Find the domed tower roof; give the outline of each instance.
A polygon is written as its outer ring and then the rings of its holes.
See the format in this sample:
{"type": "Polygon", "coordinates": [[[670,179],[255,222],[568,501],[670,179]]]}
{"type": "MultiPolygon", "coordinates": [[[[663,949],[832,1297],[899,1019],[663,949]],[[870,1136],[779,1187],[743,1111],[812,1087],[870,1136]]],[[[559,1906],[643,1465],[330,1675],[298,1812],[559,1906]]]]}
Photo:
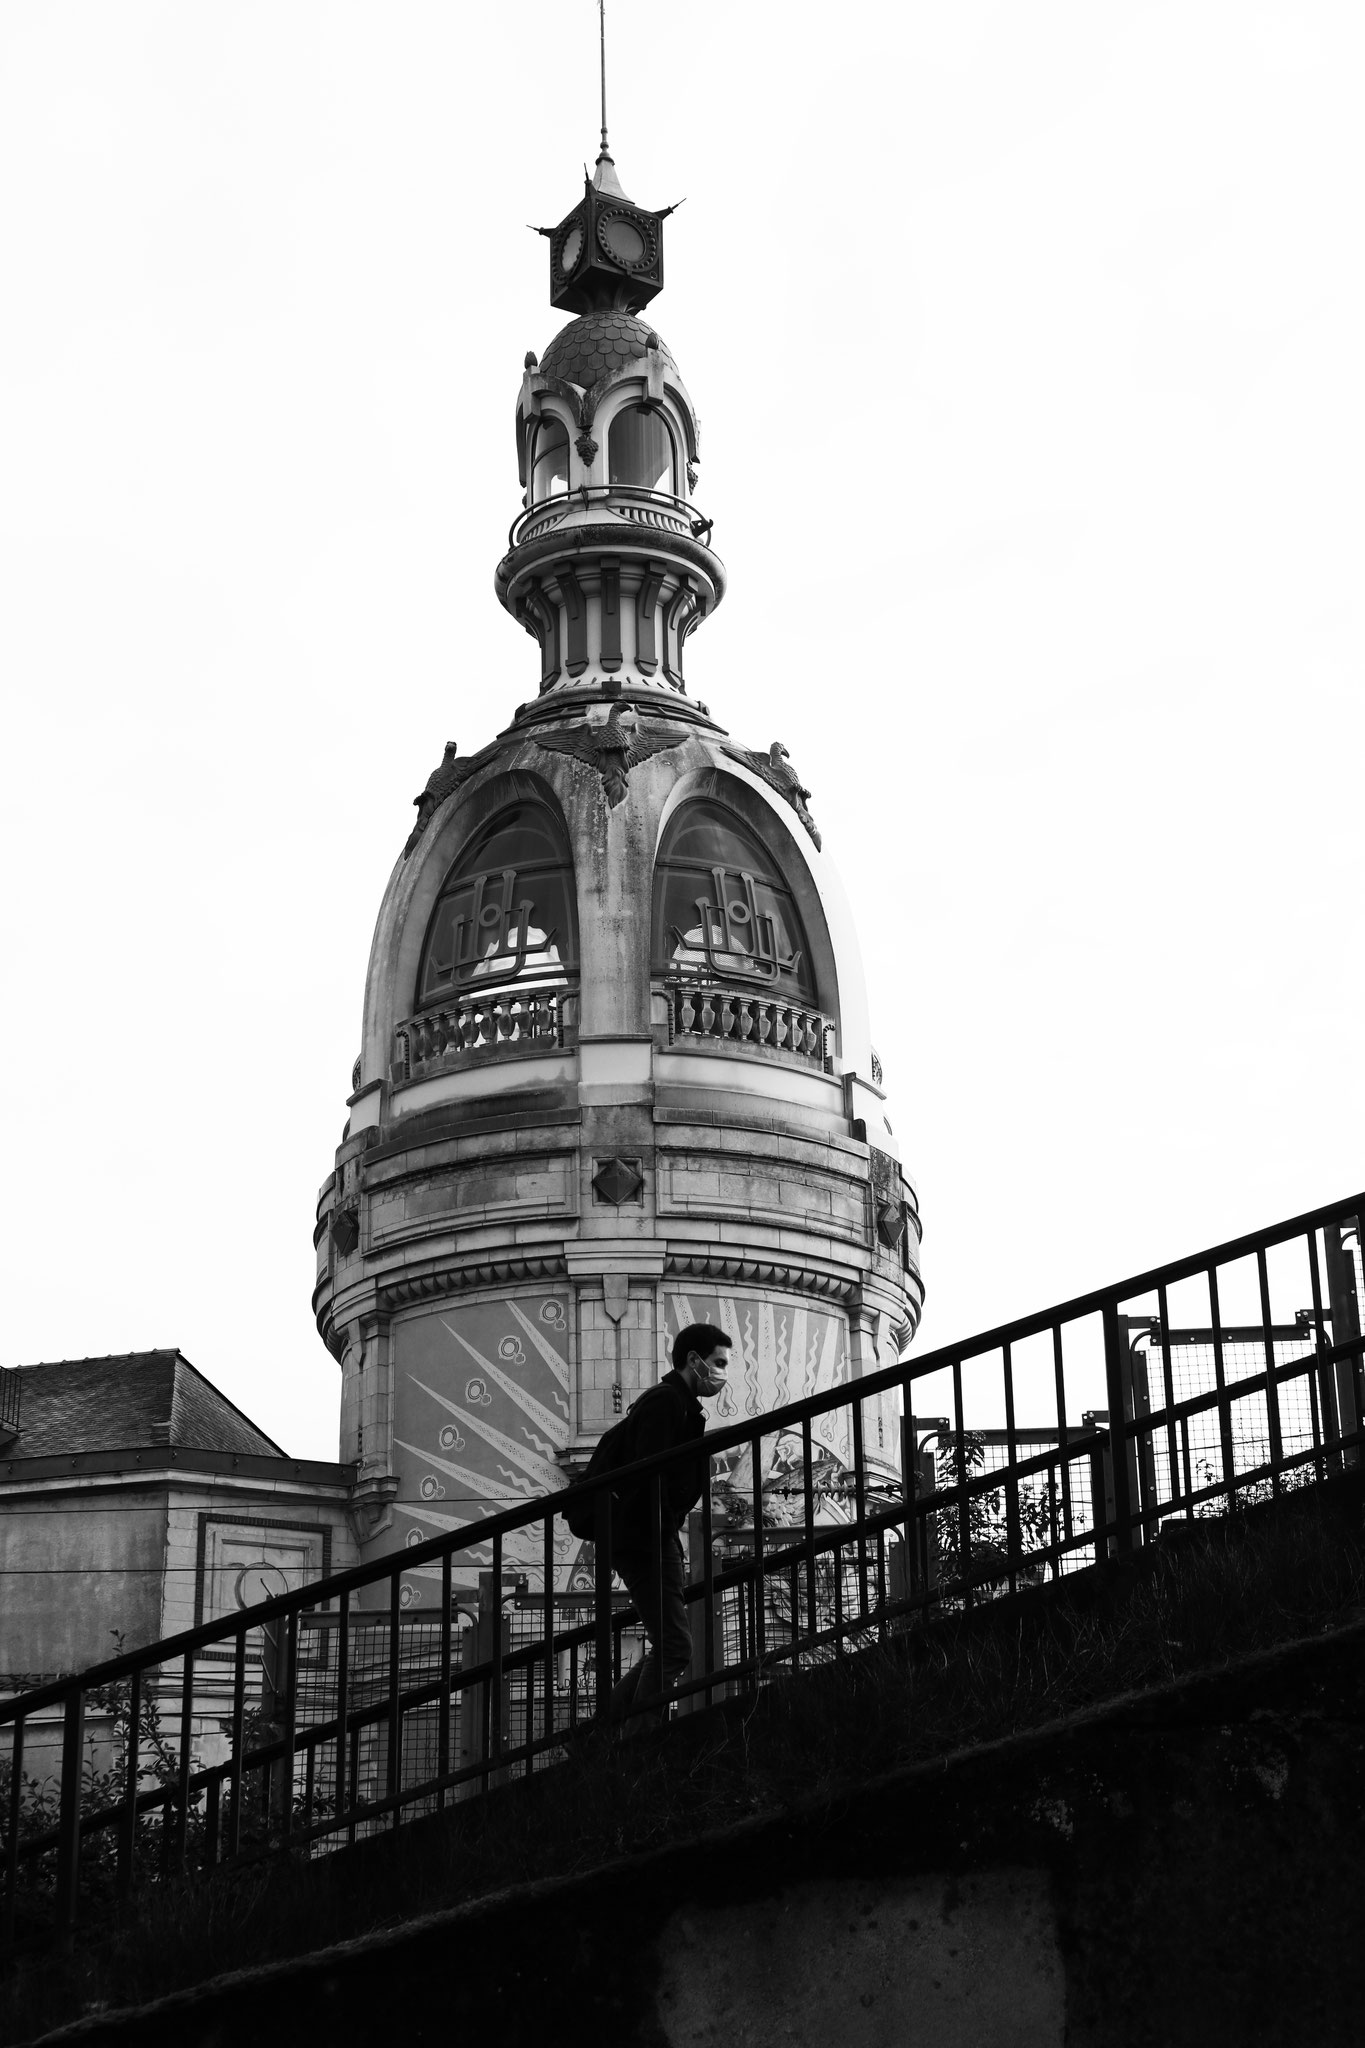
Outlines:
{"type": "MultiPolygon", "coordinates": [[[[562,325],[541,360],[525,354],[514,425],[522,500],[495,575],[499,600],[538,645],[539,689],[498,733],[471,731],[429,775],[376,922],[346,1130],[318,1208],[315,1315],[343,1371],[342,1456],[360,1467],[354,1495],[367,1553],[393,1553],[561,1481],[615,1415],[664,1370],[678,1333],[702,1321],[724,1330],[744,1359],[743,1411],[750,1417],[894,1361],[919,1318],[918,1213],[886,1116],[854,918],[784,745],[742,746],[688,692],[683,666],[691,634],[723,598],[726,574],[697,503],[698,417],[674,359],[642,315],[662,283],[664,218],[627,197],[604,138],[596,175],[550,236],[550,297],[562,325]]],[[[902,1433],[893,1395],[859,1399],[866,1458],[893,1485],[902,1433]]],[[[439,1568],[397,1563],[404,1607],[450,1597],[439,1568]]],[[[559,1522],[551,1568],[556,1588],[572,1586],[577,1542],[559,1522]]],[[[822,1418],[820,1456],[849,1462],[855,1436],[822,1418]]],[[[496,691],[480,671],[465,715],[491,718],[496,691]]],[[[544,1550],[507,1549],[503,1565],[545,1573],[544,1550]]],[[[775,663],[775,697],[807,686],[775,663]]]]}
{"type": "Polygon", "coordinates": [[[663,362],[676,372],[677,364],[660,336],[646,323],[626,311],[593,311],[569,323],[552,339],[538,367],[545,378],[567,381],[587,391],[633,362],[644,361],[652,333],[663,362]]]}

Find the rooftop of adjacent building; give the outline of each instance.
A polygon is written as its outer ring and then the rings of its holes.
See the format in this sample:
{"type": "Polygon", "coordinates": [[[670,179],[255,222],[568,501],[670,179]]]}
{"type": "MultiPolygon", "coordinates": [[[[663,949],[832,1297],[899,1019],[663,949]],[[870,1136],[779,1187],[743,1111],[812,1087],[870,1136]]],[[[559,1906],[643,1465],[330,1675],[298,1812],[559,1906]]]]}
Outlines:
{"type": "Polygon", "coordinates": [[[191,1450],[284,1458],[287,1454],[174,1348],[20,1366],[14,1369],[18,1382],[17,1432],[2,1446],[9,1460],[169,1446],[191,1450]]]}

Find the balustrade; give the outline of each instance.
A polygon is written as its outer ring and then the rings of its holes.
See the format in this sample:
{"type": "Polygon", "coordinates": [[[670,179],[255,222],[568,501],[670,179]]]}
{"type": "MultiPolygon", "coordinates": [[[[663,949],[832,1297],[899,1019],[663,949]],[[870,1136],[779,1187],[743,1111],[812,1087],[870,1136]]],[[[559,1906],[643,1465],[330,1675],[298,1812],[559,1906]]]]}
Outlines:
{"type": "Polygon", "coordinates": [[[548,1051],[564,1048],[569,991],[562,988],[541,989],[523,988],[467,996],[401,1023],[395,1030],[391,1077],[395,1085],[445,1071],[475,1056],[506,1051],[548,1051]]]}
{"type": "Polygon", "coordinates": [[[823,1014],[806,1006],[715,983],[678,983],[669,988],[671,1039],[690,1038],[724,1042],[739,1047],[754,1047],[795,1057],[828,1071],[830,1064],[828,1048],[833,1025],[823,1014]]]}

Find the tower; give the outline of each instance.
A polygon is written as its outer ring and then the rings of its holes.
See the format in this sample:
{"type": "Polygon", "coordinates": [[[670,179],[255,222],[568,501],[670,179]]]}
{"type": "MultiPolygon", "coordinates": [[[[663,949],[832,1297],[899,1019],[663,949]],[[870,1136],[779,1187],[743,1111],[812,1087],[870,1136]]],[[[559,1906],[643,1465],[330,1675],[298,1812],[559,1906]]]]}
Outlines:
{"type": "MultiPolygon", "coordinates": [[[[373,942],[348,1122],[318,1209],[317,1325],[342,1368],[341,1458],[356,1461],[355,1522],[363,1556],[396,1549],[565,1483],[615,1416],[666,1368],[672,1337],[690,1321],[718,1322],[735,1344],[718,1422],[754,1415],[895,1360],[920,1316],[919,1215],[888,1125],[853,919],[785,748],[740,744],[685,687],[686,643],[725,595],[725,573],[694,497],[700,439],[695,408],[667,344],[641,314],[663,284],[663,212],[635,205],[604,145],[580,201],[548,235],[551,303],[575,315],[524,368],[514,424],[523,503],[495,577],[498,599],[538,644],[539,688],[493,739],[447,744],[385,890],[373,942]]],[[[899,1469],[899,1420],[885,1399],[864,1404],[864,1443],[889,1481],[899,1469]]],[[[403,1601],[418,1609],[440,1599],[440,1573],[404,1575],[403,1601]]],[[[850,1448],[833,1421],[817,1455],[837,1468],[850,1448]]],[[[572,1574],[576,1546],[561,1522],[559,1568],[572,1574]]],[[[769,1438],[775,1484],[791,1451],[769,1438]]]]}

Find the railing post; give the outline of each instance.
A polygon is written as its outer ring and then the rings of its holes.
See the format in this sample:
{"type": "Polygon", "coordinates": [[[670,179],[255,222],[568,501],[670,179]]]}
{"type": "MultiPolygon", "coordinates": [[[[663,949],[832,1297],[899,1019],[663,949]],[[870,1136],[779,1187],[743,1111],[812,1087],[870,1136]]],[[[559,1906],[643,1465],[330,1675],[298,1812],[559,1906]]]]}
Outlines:
{"type": "MultiPolygon", "coordinates": [[[[1359,1222],[1354,1218],[1323,1227],[1323,1235],[1328,1299],[1334,1348],[1361,1337],[1360,1307],[1354,1273],[1354,1263],[1343,1242],[1343,1233],[1359,1222]]],[[[1361,1417],[1358,1385],[1361,1367],[1360,1352],[1337,1359],[1332,1377],[1337,1406],[1338,1438],[1344,1444],[1343,1461],[1348,1468],[1361,1462],[1359,1436],[1361,1417]]]]}
{"type": "Polygon", "coordinates": [[[1114,1550],[1121,1557],[1137,1548],[1137,1536],[1134,1528],[1128,1452],[1128,1432],[1130,1400],[1116,1303],[1105,1303],[1102,1314],[1108,1399],[1112,1480],[1114,1503],[1114,1550]]]}
{"type": "Polygon", "coordinates": [[[193,1769],[192,1739],[194,1694],[194,1655],[192,1651],[185,1651],[182,1666],[179,1747],[177,1763],[176,1842],[176,1860],[181,1871],[185,1868],[188,1854],[188,1826],[191,1776],[193,1769]]]}
{"type": "Polygon", "coordinates": [[[117,1882],[120,1901],[126,1904],[133,1890],[137,1818],[137,1796],[140,1772],[139,1752],[142,1673],[136,1670],[129,1678],[129,1720],[124,1772],[123,1809],[118,1829],[117,1882]]]}
{"type": "MultiPolygon", "coordinates": [[[[402,1748],[401,1677],[400,1654],[401,1592],[401,1570],[391,1573],[390,1584],[388,1659],[387,1666],[388,1706],[387,1728],[388,1732],[385,1787],[387,1797],[394,1800],[401,1786],[402,1748]]],[[[396,1806],[391,1810],[391,1826],[397,1826],[398,1810],[396,1806]]]]}
{"type": "Polygon", "coordinates": [[[286,1747],[286,1754],[279,1768],[278,1819],[282,1834],[287,1839],[291,1833],[293,1823],[295,1758],[297,1738],[297,1688],[300,1634],[302,1618],[300,1610],[292,1610],[275,1625],[284,1630],[284,1687],[279,1718],[286,1747]]]}
{"type": "Polygon", "coordinates": [[[11,1752],[11,1778],[6,1853],[6,1865],[3,1913],[0,1917],[0,1937],[7,1941],[13,1938],[17,1898],[20,1836],[22,1819],[23,1762],[25,1721],[21,1714],[13,1724],[13,1738],[11,1752]]]}
{"type": "Polygon", "coordinates": [[[604,1724],[609,1716],[613,1675],[612,1650],[611,1491],[603,1484],[594,1503],[594,1631],[595,1685],[594,1718],[604,1724]]]}
{"type": "Polygon", "coordinates": [[[78,1682],[67,1695],[64,1709],[56,1903],[56,1921],[59,1938],[68,1941],[77,1921],[80,1841],[83,1789],[84,1691],[78,1682]]]}

